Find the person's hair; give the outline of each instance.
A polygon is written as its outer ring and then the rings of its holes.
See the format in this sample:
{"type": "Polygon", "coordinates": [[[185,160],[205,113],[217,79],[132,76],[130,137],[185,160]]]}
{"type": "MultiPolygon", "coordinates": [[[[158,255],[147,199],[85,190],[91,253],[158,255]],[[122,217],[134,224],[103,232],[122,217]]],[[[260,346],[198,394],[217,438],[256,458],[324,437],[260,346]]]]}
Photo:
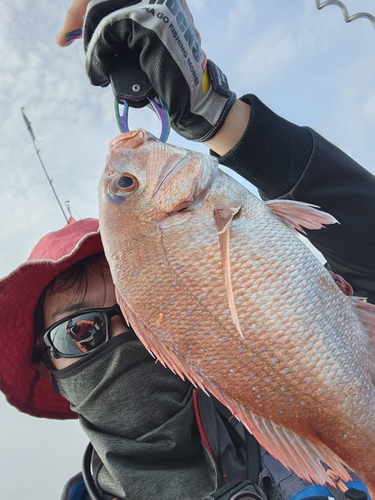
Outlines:
{"type": "MultiPolygon", "coordinates": [[[[100,252],[90,256],[74,264],[60,274],[49,283],[42,293],[37,304],[34,315],[34,335],[35,341],[46,329],[44,313],[44,306],[46,298],[57,293],[61,293],[69,290],[74,292],[72,295],[72,301],[83,292],[82,299],[83,304],[88,290],[88,272],[92,270],[102,275],[103,281],[106,279],[103,273],[103,268],[99,263],[104,257],[104,253],[100,252]]],[[[38,364],[42,361],[49,369],[54,368],[47,349],[41,350],[34,348],[32,355],[32,363],[38,364]]]]}

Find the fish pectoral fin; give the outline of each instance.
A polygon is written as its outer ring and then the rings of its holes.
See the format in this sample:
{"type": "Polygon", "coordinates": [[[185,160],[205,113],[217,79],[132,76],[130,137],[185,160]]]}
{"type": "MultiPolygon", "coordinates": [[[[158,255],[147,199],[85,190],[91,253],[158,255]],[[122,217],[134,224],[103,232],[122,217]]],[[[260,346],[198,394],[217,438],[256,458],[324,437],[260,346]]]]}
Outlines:
{"type": "Polygon", "coordinates": [[[329,214],[318,209],[318,206],[297,201],[277,199],[266,201],[267,205],[273,213],[285,223],[288,227],[301,233],[306,234],[303,228],[310,229],[320,229],[326,225],[334,224],[339,222],[334,217],[329,214]]]}
{"type": "Polygon", "coordinates": [[[214,214],[217,225],[219,230],[219,234],[222,234],[228,231],[233,218],[237,214],[241,208],[241,204],[236,202],[230,202],[232,203],[224,202],[216,202],[214,209],[214,214]]]}
{"type": "Polygon", "coordinates": [[[218,231],[221,254],[222,259],[228,304],[233,322],[241,336],[244,339],[241,329],[236,309],[234,298],[231,278],[230,257],[229,245],[230,241],[230,233],[229,231],[232,220],[235,215],[241,208],[241,204],[235,202],[229,203],[220,202],[215,205],[214,212],[214,216],[218,227],[218,231]]]}

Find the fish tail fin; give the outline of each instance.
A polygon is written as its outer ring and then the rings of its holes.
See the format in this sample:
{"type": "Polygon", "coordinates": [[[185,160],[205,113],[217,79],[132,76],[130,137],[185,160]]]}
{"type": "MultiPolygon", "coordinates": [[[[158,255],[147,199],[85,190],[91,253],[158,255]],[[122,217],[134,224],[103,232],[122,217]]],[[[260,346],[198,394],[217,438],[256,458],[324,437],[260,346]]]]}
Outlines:
{"type": "Polygon", "coordinates": [[[310,229],[320,229],[328,225],[333,224],[338,222],[333,216],[323,211],[318,210],[318,206],[297,201],[291,200],[276,199],[276,200],[265,201],[270,210],[290,228],[304,234],[306,234],[303,228],[310,229]]]}

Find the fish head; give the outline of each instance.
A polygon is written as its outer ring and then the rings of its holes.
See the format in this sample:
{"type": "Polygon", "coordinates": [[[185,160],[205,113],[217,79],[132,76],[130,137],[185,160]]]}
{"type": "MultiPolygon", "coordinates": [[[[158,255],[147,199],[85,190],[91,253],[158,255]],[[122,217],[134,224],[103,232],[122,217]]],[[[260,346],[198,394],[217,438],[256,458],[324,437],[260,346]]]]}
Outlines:
{"type": "Polygon", "coordinates": [[[202,200],[209,189],[217,171],[217,160],[207,155],[190,151],[161,142],[143,128],[118,135],[111,141],[104,171],[99,184],[99,209],[101,225],[108,230],[120,221],[123,225],[136,226],[139,233],[150,234],[157,232],[161,222],[192,208],[202,200]]]}

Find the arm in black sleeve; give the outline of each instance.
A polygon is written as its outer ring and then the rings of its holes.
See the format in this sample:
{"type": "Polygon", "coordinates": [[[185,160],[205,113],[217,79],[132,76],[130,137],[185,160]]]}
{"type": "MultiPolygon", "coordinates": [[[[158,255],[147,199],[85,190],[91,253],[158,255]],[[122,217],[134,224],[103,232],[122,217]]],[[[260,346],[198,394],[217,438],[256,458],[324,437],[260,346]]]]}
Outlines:
{"type": "Polygon", "coordinates": [[[251,117],[247,128],[243,136],[233,149],[218,161],[234,170],[256,186],[262,196],[268,199],[277,198],[291,199],[316,204],[336,218],[340,223],[315,231],[307,231],[309,240],[322,252],[332,270],[341,275],[353,286],[356,295],[367,296],[370,302],[375,303],[375,177],[336,147],[312,130],[292,124],[275,114],[253,95],[247,95],[241,99],[251,105],[251,117]]]}

